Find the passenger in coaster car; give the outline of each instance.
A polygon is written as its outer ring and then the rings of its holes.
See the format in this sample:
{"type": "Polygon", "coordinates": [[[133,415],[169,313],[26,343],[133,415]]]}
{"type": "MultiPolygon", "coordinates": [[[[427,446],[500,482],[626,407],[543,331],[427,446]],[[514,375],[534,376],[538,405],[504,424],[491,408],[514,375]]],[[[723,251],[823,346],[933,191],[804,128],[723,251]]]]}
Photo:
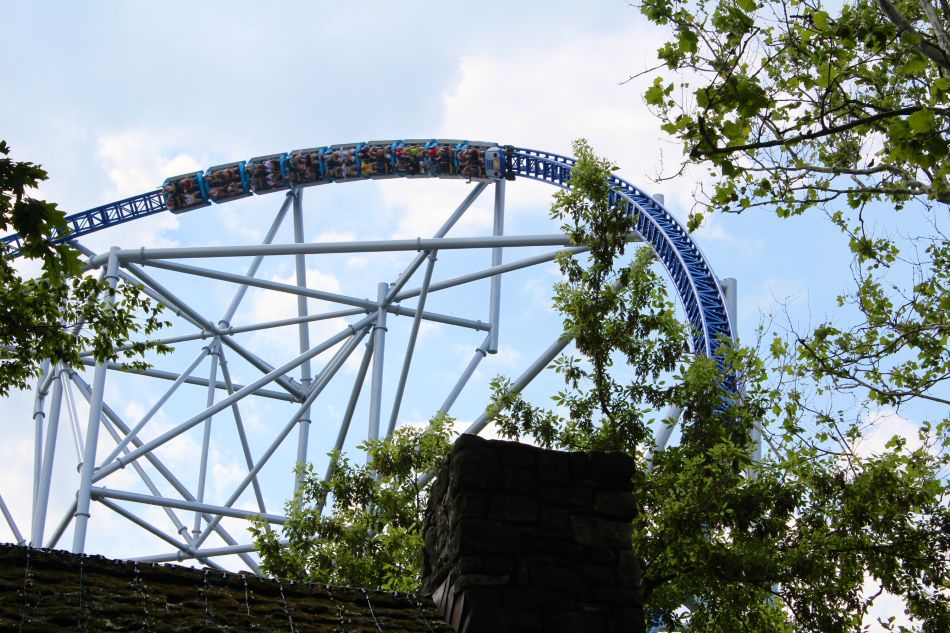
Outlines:
{"type": "Polygon", "coordinates": [[[370,149],[369,154],[374,166],[376,175],[385,175],[390,173],[390,153],[387,146],[372,146],[370,149]]]}
{"type": "Polygon", "coordinates": [[[470,147],[459,151],[458,155],[460,166],[460,174],[468,179],[467,182],[471,182],[472,178],[483,176],[481,167],[482,152],[478,148],[470,147]]]}
{"type": "Polygon", "coordinates": [[[166,200],[166,206],[172,210],[179,208],[183,205],[181,186],[180,182],[176,181],[163,185],[162,190],[166,200]]]}
{"type": "Polygon", "coordinates": [[[422,155],[422,148],[413,144],[412,146],[400,146],[397,150],[397,160],[399,161],[401,170],[407,175],[417,175],[421,173],[420,162],[422,155]]]}
{"type": "Polygon", "coordinates": [[[315,166],[315,162],[311,153],[306,153],[298,154],[293,157],[292,166],[299,182],[314,182],[318,180],[319,176],[318,170],[315,166]]]}
{"type": "Polygon", "coordinates": [[[263,171],[260,165],[254,165],[248,164],[247,169],[250,185],[255,190],[259,190],[264,188],[266,184],[264,178],[263,171]]]}
{"type": "Polygon", "coordinates": [[[333,151],[325,155],[325,161],[326,173],[328,177],[335,178],[341,177],[342,171],[340,166],[340,162],[337,156],[337,152],[333,151]]]}
{"type": "Polygon", "coordinates": [[[358,150],[357,155],[358,159],[361,161],[360,166],[360,172],[363,177],[369,177],[375,174],[375,166],[371,158],[371,152],[372,148],[365,145],[358,150]]]}
{"type": "Polygon", "coordinates": [[[181,199],[183,202],[183,206],[190,206],[200,204],[202,204],[204,201],[199,192],[196,179],[194,177],[185,179],[180,182],[182,188],[181,199]]]}
{"type": "Polygon", "coordinates": [[[346,149],[339,150],[341,155],[340,159],[341,167],[341,177],[346,178],[352,176],[357,175],[356,168],[356,156],[355,149],[351,148],[344,148],[346,149]]]}
{"type": "Polygon", "coordinates": [[[429,155],[430,172],[434,175],[443,175],[452,174],[454,165],[451,159],[451,151],[447,146],[441,145],[430,148],[429,155]]]}
{"type": "Polygon", "coordinates": [[[265,181],[268,187],[277,187],[280,183],[280,163],[276,158],[265,162],[265,170],[266,172],[265,181]]]}

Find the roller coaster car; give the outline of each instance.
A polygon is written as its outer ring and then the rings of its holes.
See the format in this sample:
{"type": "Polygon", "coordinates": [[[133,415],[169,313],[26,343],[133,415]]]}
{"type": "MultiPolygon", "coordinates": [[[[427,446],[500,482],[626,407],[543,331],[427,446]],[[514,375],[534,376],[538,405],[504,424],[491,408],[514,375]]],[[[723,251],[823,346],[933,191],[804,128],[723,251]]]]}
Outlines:
{"type": "Polygon", "coordinates": [[[360,178],[360,174],[357,163],[356,150],[362,143],[349,143],[325,147],[321,155],[324,169],[324,177],[336,182],[348,181],[360,178]]]}
{"type": "Polygon", "coordinates": [[[274,154],[269,156],[256,157],[247,161],[245,166],[249,184],[252,191],[256,194],[261,194],[289,188],[287,157],[285,154],[274,154]]]}
{"type": "Polygon", "coordinates": [[[486,170],[486,152],[496,146],[492,143],[470,142],[464,141],[457,144],[455,148],[455,155],[456,167],[459,175],[468,179],[481,179],[487,177],[486,170]]]}
{"type": "Polygon", "coordinates": [[[455,160],[455,146],[460,141],[453,141],[441,139],[435,139],[425,145],[424,170],[427,175],[435,177],[440,177],[457,176],[457,171],[455,160]]]}
{"type": "Polygon", "coordinates": [[[206,170],[204,177],[208,198],[215,202],[221,202],[233,200],[251,195],[250,188],[244,161],[226,164],[212,167],[206,170]]]}
{"type": "Polygon", "coordinates": [[[424,159],[427,151],[426,147],[431,141],[428,139],[410,139],[393,143],[392,148],[394,170],[397,175],[408,177],[418,177],[425,176],[424,165],[424,159]]]}
{"type": "Polygon", "coordinates": [[[380,178],[394,175],[393,158],[392,148],[395,141],[371,141],[358,145],[355,151],[359,175],[366,178],[380,178]]]}
{"type": "Polygon", "coordinates": [[[489,178],[496,179],[500,179],[506,177],[507,153],[505,149],[495,145],[484,151],[485,176],[489,178]]]}
{"type": "Polygon", "coordinates": [[[181,213],[210,205],[204,181],[203,174],[201,171],[172,177],[165,180],[162,187],[162,191],[167,208],[174,213],[181,213]]]}
{"type": "Polygon", "coordinates": [[[324,148],[310,148],[291,151],[286,160],[288,179],[291,184],[297,186],[308,186],[327,182],[321,156],[324,148]]]}

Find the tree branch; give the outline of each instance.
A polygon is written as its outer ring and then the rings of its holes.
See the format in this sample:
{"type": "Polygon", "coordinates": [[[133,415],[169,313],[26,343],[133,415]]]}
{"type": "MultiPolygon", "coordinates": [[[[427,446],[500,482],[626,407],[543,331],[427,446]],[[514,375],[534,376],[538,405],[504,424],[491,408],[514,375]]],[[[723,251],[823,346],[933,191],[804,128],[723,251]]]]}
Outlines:
{"type": "Polygon", "coordinates": [[[875,0],[882,12],[897,28],[900,33],[918,36],[922,40],[916,44],[916,49],[946,71],[950,73],[950,51],[942,49],[925,39],[924,35],[917,31],[889,0],[875,0]]]}
{"type": "MultiPolygon", "coordinates": [[[[878,121],[890,118],[909,115],[921,110],[928,109],[924,106],[909,106],[902,108],[879,113],[860,119],[853,120],[843,124],[789,138],[781,138],[773,140],[726,147],[714,147],[705,150],[697,147],[692,150],[690,154],[692,158],[706,157],[750,150],[755,150],[794,144],[804,141],[825,137],[878,121]]],[[[705,121],[700,117],[699,123],[701,136],[708,141],[708,134],[705,130],[705,121]]],[[[939,114],[950,114],[950,109],[944,108],[932,108],[933,111],[939,114]]]]}

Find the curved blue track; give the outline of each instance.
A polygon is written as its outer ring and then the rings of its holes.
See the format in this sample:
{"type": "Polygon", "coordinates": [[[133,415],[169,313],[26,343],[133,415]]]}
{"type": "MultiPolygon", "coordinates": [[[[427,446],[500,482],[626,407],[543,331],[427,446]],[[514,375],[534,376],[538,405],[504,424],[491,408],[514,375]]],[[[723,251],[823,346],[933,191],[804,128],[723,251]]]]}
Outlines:
{"type": "MultiPolygon", "coordinates": [[[[665,208],[644,192],[615,175],[609,180],[614,187],[611,202],[626,205],[629,212],[637,213],[636,231],[643,240],[650,244],[671,277],[692,329],[693,351],[714,357],[721,341],[732,339],[735,333],[729,317],[721,288],[705,257],[684,228],[665,208]]],[[[71,215],[65,218],[71,231],[66,239],[72,239],[119,224],[167,210],[161,191],[157,189],[152,191],[71,215]]],[[[575,159],[543,151],[513,147],[509,154],[508,174],[553,184],[562,188],[570,188],[568,181],[575,159]]],[[[18,234],[2,238],[10,247],[14,257],[19,254],[20,240],[18,234]]]]}

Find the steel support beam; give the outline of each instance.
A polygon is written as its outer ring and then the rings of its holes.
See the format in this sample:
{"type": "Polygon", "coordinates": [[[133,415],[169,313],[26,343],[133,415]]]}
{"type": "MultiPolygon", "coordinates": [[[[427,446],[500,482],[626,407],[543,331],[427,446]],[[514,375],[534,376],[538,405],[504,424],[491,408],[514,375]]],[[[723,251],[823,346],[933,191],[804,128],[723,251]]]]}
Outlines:
{"type": "Polygon", "coordinates": [[[448,413],[459,395],[477,368],[480,363],[487,355],[487,349],[490,343],[490,335],[488,335],[480,345],[475,350],[469,363],[438,410],[440,414],[448,413]]]}
{"type": "MultiPolygon", "coordinates": [[[[254,463],[239,407],[235,402],[231,407],[233,416],[247,467],[249,472],[254,468],[254,463]]],[[[222,372],[222,376],[227,386],[228,395],[234,394],[234,389],[232,385],[227,360],[222,350],[220,350],[220,365],[222,372]]],[[[264,499],[258,479],[255,477],[252,483],[259,510],[262,513],[266,512],[264,499]]]]}
{"type": "Polygon", "coordinates": [[[199,502],[195,502],[164,497],[147,495],[131,492],[99,487],[92,487],[92,496],[97,499],[103,498],[120,500],[155,506],[175,508],[207,515],[218,515],[242,519],[252,519],[256,517],[261,517],[269,523],[281,525],[287,522],[288,518],[284,516],[243,510],[199,502]]]}
{"type": "MultiPolygon", "coordinates": [[[[185,560],[194,559],[208,558],[252,552],[256,552],[256,545],[252,544],[244,544],[242,545],[234,545],[226,547],[212,548],[187,552],[177,552],[173,554],[162,554],[135,558],[134,561],[142,563],[180,562],[185,560]]],[[[288,541],[280,541],[280,545],[286,545],[288,541]]]]}
{"type": "MultiPolygon", "coordinates": [[[[500,237],[477,237],[352,241],[297,244],[156,248],[143,248],[118,251],[118,258],[125,266],[129,263],[143,263],[155,260],[234,257],[310,254],[340,254],[489,248],[504,247],[572,246],[571,238],[562,234],[500,237]]],[[[90,259],[88,267],[97,268],[107,260],[102,254],[90,259]]],[[[636,235],[631,235],[631,240],[636,239],[636,235]]]]}
{"type": "Polygon", "coordinates": [[[33,421],[34,425],[34,453],[33,486],[31,501],[31,517],[35,517],[42,472],[43,448],[45,414],[45,398],[48,392],[41,389],[47,375],[52,372],[49,359],[42,361],[40,375],[37,379],[34,391],[33,421]]]}
{"type": "MultiPolygon", "coordinates": [[[[371,338],[366,347],[348,401],[334,447],[333,452],[337,453],[341,451],[347,436],[355,409],[364,385],[370,362],[373,357],[373,344],[371,338]]],[[[325,482],[329,480],[333,473],[335,465],[334,460],[331,459],[327,467],[326,474],[323,480],[325,482]]],[[[319,503],[318,508],[322,513],[324,503],[319,503]]]]}
{"type": "MultiPolygon", "coordinates": [[[[203,426],[201,454],[199,462],[199,477],[196,497],[199,504],[203,502],[206,484],[209,453],[210,449],[213,415],[209,414],[203,421],[203,426]]],[[[210,409],[214,402],[216,392],[212,385],[216,382],[219,356],[218,351],[220,341],[216,340],[211,343],[211,365],[209,373],[209,385],[206,398],[206,409],[210,409]]],[[[194,518],[193,531],[194,539],[200,534],[201,512],[196,512],[194,518]]]]}
{"type": "Polygon", "coordinates": [[[371,381],[370,406],[368,436],[369,441],[379,439],[382,388],[384,361],[386,325],[386,316],[385,303],[389,285],[385,282],[379,282],[378,287],[378,296],[379,308],[375,324],[373,328],[373,367],[371,381]]]}
{"type": "MultiPolygon", "coordinates": [[[[443,224],[434,235],[435,240],[443,238],[461,218],[487,186],[487,183],[480,183],[472,190],[443,224]]],[[[386,298],[388,304],[399,300],[395,297],[433,250],[429,249],[418,253],[409,265],[391,286],[386,298]]]]}
{"type": "MultiPolygon", "coordinates": [[[[301,288],[293,284],[254,279],[235,274],[169,262],[154,261],[144,264],[148,266],[208,278],[292,294],[320,300],[358,307],[365,312],[375,312],[379,306],[379,302],[306,288],[301,288]]],[[[491,329],[487,323],[432,313],[423,313],[423,319],[484,331],[491,329]]],[[[414,310],[395,305],[390,300],[384,304],[387,311],[402,316],[415,316],[414,310]]]]}
{"type": "MultiPolygon", "coordinates": [[[[563,351],[573,339],[567,335],[562,333],[562,336],[548,347],[519,377],[512,382],[510,390],[514,393],[518,393],[522,390],[563,351]]],[[[490,413],[486,411],[476,418],[464,432],[476,434],[482,430],[490,421],[490,413]]]]}
{"type": "Polygon", "coordinates": [[[428,290],[436,260],[436,255],[433,251],[428,257],[428,262],[424,276],[422,288],[416,308],[416,316],[413,320],[402,367],[394,398],[393,405],[385,437],[389,437],[394,432],[412,360],[420,326],[422,314],[428,294],[428,290]]]}
{"type": "MultiPolygon", "coordinates": [[[[35,547],[42,547],[46,519],[48,508],[49,498],[60,416],[61,412],[63,391],[63,384],[57,375],[53,382],[48,427],[46,432],[44,452],[40,483],[38,488],[31,528],[31,544],[35,547]]],[[[55,365],[52,369],[53,374],[59,374],[59,367],[55,365]]]]}
{"type": "MultiPolygon", "coordinates": [[[[501,275],[491,276],[489,315],[489,322],[491,326],[489,334],[489,344],[487,348],[487,353],[496,354],[498,349],[501,291],[501,275]]],[[[499,180],[495,185],[493,235],[499,237],[503,235],[504,227],[505,180],[499,180]]],[[[492,251],[491,266],[496,267],[502,264],[502,247],[494,247],[492,251]]]]}
{"type": "Polygon", "coordinates": [[[0,513],[2,513],[6,522],[13,533],[15,541],[17,545],[24,545],[26,542],[19,529],[12,515],[9,511],[6,504],[3,499],[2,495],[0,495],[0,513]]]}
{"type": "MultiPolygon", "coordinates": [[[[84,553],[87,526],[90,515],[90,492],[95,465],[101,414],[102,410],[107,369],[104,364],[98,363],[95,368],[89,414],[79,488],[77,492],[77,502],[72,550],[73,553],[84,553]]],[[[104,299],[106,309],[110,309],[115,300],[115,290],[118,283],[118,247],[110,250],[105,279],[111,290],[104,299]]]]}
{"type": "Polygon", "coordinates": [[[374,320],[375,316],[368,316],[355,324],[348,327],[322,344],[295,358],[270,372],[202,412],[190,418],[172,429],[135,449],[124,459],[117,459],[111,463],[102,467],[96,474],[95,480],[97,481],[123,467],[128,461],[136,459],[151,451],[198,424],[206,417],[214,414],[249,395],[259,388],[296,367],[305,360],[316,356],[361,330],[374,320]]]}
{"type": "MultiPolygon", "coordinates": [[[[117,363],[105,363],[109,370],[172,381],[177,380],[180,374],[155,369],[137,370],[128,369],[117,363]]],[[[264,389],[259,389],[254,392],[255,396],[289,402],[300,402],[299,398],[287,393],[264,389]]],[[[182,381],[187,384],[206,387],[210,384],[207,379],[191,376],[182,381]]],[[[228,390],[227,385],[222,381],[218,381],[213,384],[217,390],[228,390]]],[[[232,389],[237,390],[244,389],[246,385],[234,384],[232,389]]],[[[84,359],[83,364],[89,366],[95,365],[92,361],[84,359]]]]}
{"type": "MultiPolygon", "coordinates": [[[[270,458],[296,425],[304,410],[312,404],[343,364],[368,331],[364,329],[358,332],[341,348],[312,385],[310,391],[301,406],[258,460],[255,466],[242,481],[224,504],[227,508],[232,506],[270,458]]],[[[210,522],[202,534],[195,542],[195,547],[200,546],[220,520],[220,516],[210,522]]]]}
{"type": "MultiPolygon", "coordinates": [[[[552,252],[515,261],[510,263],[492,267],[479,271],[462,275],[448,279],[431,283],[429,287],[429,293],[446,289],[520,269],[555,260],[560,254],[565,253],[573,255],[588,251],[587,246],[579,246],[552,252]]],[[[420,295],[421,287],[401,291],[395,298],[394,301],[401,301],[420,295]]]]}
{"type": "MultiPolygon", "coordinates": [[[[298,429],[298,441],[294,485],[294,494],[298,491],[303,482],[304,475],[301,468],[307,461],[311,412],[309,406],[301,416],[298,429]]],[[[304,235],[302,203],[302,190],[297,189],[294,198],[293,210],[294,238],[295,243],[302,244],[306,242],[304,235]]],[[[299,289],[304,289],[308,287],[307,279],[306,254],[295,254],[296,283],[299,289]]],[[[298,325],[299,353],[303,354],[310,349],[309,324],[302,322],[298,325]]],[[[312,381],[311,364],[310,360],[306,360],[300,366],[300,382],[304,391],[308,390],[312,381]]],[[[304,319],[308,316],[307,297],[297,294],[297,301],[298,318],[304,319]]]]}
{"type": "MultiPolygon", "coordinates": [[[[183,384],[201,362],[210,352],[210,346],[205,346],[199,353],[189,366],[178,377],[171,386],[155,403],[136,425],[131,429],[130,433],[122,439],[108,456],[104,459],[100,465],[107,464],[117,457],[129,443],[137,436],[139,432],[160,409],[175,392],[181,384],[183,384]]],[[[214,383],[208,380],[209,387],[214,383]]]]}

